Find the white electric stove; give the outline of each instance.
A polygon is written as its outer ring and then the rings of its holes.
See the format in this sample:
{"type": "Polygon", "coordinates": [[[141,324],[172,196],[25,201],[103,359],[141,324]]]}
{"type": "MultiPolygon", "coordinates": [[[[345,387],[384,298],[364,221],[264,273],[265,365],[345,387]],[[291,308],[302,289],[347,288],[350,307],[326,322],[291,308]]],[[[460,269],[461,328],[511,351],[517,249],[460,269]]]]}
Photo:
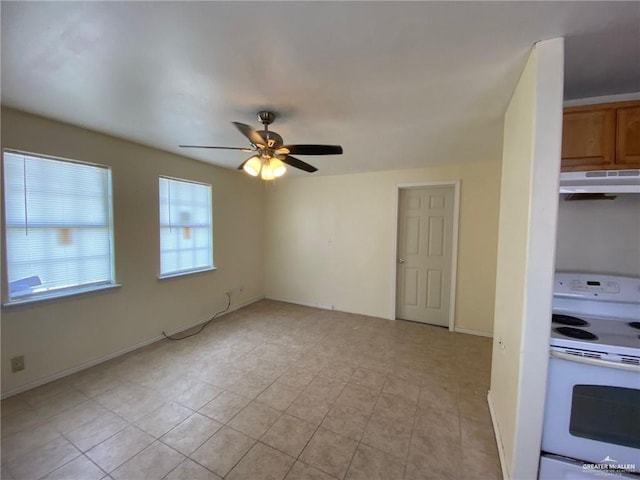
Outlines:
{"type": "Polygon", "coordinates": [[[574,273],[557,273],[555,278],[546,405],[539,479],[552,480],[581,478],[593,479],[595,474],[613,474],[621,476],[640,473],[640,278],[574,273]]]}

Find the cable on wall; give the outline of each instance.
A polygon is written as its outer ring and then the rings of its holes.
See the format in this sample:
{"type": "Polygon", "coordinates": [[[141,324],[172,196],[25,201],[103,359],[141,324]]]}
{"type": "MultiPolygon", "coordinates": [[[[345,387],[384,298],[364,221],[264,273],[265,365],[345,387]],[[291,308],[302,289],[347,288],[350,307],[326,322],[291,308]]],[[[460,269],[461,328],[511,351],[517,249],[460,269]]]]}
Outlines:
{"type": "Polygon", "coordinates": [[[207,321],[201,325],[199,329],[195,332],[185,336],[181,337],[171,336],[167,335],[163,330],[162,332],[163,336],[167,339],[175,341],[183,340],[191,337],[196,335],[200,333],[215,319],[220,315],[228,311],[230,307],[231,303],[231,292],[226,292],[228,299],[228,304],[224,309],[217,312],[207,321]]]}

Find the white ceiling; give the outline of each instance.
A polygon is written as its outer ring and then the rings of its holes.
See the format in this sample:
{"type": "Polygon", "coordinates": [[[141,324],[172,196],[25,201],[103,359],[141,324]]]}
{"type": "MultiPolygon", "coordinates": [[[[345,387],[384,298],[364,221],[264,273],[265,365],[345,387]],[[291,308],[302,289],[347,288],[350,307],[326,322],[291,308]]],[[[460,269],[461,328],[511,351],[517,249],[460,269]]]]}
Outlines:
{"type": "Polygon", "coordinates": [[[271,127],[283,136],[286,143],[315,143],[342,144],[344,156],[299,157],[321,169],[313,175],[367,171],[499,158],[501,149],[502,117],[532,43],[557,36],[566,36],[566,99],[640,91],[640,2],[133,2],[1,2],[2,29],[2,104],[233,169],[248,156],[240,151],[185,150],[176,146],[182,143],[245,147],[246,141],[229,122],[238,121],[259,127],[254,113],[268,106],[281,115],[271,127]]]}

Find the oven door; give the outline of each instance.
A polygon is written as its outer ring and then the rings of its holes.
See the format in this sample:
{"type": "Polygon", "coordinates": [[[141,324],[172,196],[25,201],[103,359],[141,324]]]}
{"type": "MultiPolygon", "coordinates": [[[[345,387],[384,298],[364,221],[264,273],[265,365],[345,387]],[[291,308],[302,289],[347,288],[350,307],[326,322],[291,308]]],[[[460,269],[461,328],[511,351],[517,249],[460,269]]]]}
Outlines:
{"type": "Polygon", "coordinates": [[[621,466],[633,465],[632,469],[624,468],[628,472],[638,472],[640,468],[640,366],[608,362],[598,359],[575,356],[552,350],[549,367],[542,446],[543,452],[574,458],[586,463],[599,464],[605,462],[614,462],[621,466]]]}

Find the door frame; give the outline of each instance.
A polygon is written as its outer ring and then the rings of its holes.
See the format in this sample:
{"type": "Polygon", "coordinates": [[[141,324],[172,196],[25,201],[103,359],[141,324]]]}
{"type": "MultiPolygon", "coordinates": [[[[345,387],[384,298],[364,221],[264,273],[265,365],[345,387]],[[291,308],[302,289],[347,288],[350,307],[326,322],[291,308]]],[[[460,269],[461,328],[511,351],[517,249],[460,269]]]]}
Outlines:
{"type": "Polygon", "coordinates": [[[451,248],[451,277],[449,307],[449,323],[448,327],[449,331],[454,331],[455,327],[455,311],[458,244],[459,215],[460,197],[460,180],[444,181],[409,183],[400,183],[395,185],[395,206],[394,221],[395,225],[393,239],[392,263],[394,275],[393,274],[392,304],[393,308],[391,320],[397,320],[397,252],[399,220],[399,202],[400,190],[407,189],[418,189],[432,187],[454,187],[454,195],[453,218],[451,248]]]}

